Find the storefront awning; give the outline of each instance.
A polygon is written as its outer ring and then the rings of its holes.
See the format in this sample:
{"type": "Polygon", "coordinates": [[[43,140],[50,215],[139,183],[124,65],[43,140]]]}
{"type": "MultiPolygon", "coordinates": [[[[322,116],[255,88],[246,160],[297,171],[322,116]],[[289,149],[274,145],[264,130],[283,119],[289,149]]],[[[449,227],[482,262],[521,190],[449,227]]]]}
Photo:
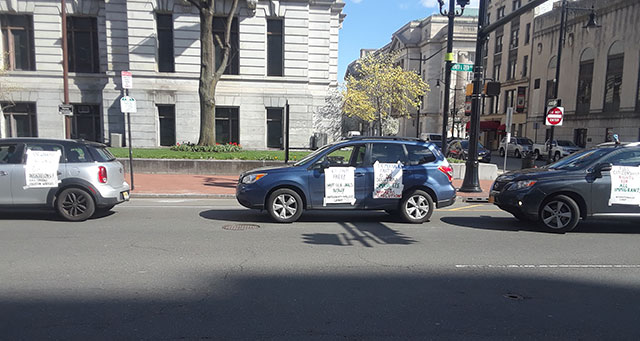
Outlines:
{"type": "MultiPolygon", "coordinates": [[[[498,130],[501,125],[500,121],[480,121],[480,131],[498,130]]],[[[470,127],[470,122],[467,122],[466,127],[468,131],[470,127]]],[[[504,125],[502,125],[502,130],[504,130],[504,125]]]]}

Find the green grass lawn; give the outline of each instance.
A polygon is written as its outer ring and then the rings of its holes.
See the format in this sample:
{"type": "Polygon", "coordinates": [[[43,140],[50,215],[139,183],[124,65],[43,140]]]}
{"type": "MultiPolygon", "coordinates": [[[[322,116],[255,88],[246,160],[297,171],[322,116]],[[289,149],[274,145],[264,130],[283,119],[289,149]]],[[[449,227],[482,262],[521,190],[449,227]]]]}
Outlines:
{"type": "MultiPolygon", "coordinates": [[[[228,160],[284,160],[284,151],[273,150],[265,151],[257,151],[245,150],[238,152],[196,152],[174,151],[167,148],[134,148],[132,151],[134,158],[169,159],[205,159],[228,160]]],[[[109,148],[113,155],[119,158],[128,158],[129,154],[128,148],[109,148]]],[[[307,151],[290,151],[290,160],[299,160],[311,152],[307,151]]]]}

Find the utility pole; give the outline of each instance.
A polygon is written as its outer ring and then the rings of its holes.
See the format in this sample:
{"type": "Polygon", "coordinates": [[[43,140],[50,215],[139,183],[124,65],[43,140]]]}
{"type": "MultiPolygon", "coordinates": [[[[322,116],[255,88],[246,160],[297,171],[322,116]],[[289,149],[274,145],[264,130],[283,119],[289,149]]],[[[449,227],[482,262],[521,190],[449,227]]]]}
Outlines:
{"type": "MultiPolygon", "coordinates": [[[[62,30],[62,50],[63,82],[64,104],[67,105],[69,104],[69,98],[68,75],[68,53],[67,30],[66,0],[61,0],[61,8],[62,30]]],[[[65,138],[70,140],[71,136],[71,117],[67,115],[64,116],[65,124],[65,138]]]]}

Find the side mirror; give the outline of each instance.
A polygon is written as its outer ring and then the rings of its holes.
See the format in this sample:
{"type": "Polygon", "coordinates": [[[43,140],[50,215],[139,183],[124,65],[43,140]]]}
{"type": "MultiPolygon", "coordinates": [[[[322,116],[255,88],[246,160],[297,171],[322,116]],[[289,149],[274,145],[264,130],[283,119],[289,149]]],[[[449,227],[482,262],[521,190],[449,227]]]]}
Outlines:
{"type": "Polygon", "coordinates": [[[321,162],[320,167],[321,165],[321,169],[325,169],[330,167],[330,163],[329,160],[325,159],[321,162]]]}
{"type": "Polygon", "coordinates": [[[612,164],[610,163],[599,163],[601,164],[597,164],[593,169],[593,173],[599,178],[602,177],[602,172],[609,171],[611,171],[612,167],[612,164]]]}

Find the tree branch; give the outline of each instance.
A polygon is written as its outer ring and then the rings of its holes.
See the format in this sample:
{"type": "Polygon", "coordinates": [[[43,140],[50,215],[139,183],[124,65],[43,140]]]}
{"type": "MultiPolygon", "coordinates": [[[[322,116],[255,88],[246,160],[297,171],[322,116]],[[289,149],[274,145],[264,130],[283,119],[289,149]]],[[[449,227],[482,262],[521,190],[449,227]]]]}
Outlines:
{"type": "MultiPolygon", "coordinates": [[[[215,72],[217,77],[220,77],[224,72],[227,66],[231,47],[230,40],[231,31],[233,19],[238,5],[238,0],[233,0],[232,6],[227,16],[226,21],[224,44],[219,43],[222,49],[223,55],[222,60],[219,67],[215,72]]],[[[216,36],[218,43],[220,39],[216,36]]]]}
{"type": "Polygon", "coordinates": [[[198,9],[198,11],[201,11],[202,9],[202,7],[200,3],[198,2],[200,1],[192,0],[186,0],[198,9]]]}

